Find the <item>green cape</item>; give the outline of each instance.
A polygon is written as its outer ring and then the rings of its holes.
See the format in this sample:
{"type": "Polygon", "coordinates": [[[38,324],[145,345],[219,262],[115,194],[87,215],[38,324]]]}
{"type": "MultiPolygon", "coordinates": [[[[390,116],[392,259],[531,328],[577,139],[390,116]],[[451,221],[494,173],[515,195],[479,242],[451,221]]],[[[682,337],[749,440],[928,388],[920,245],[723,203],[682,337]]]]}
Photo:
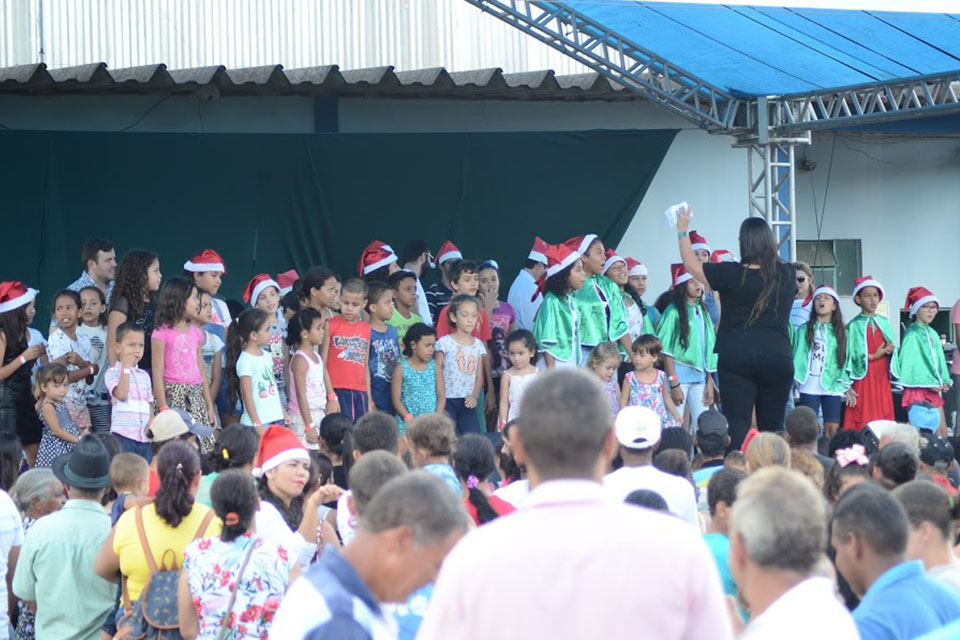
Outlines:
{"type": "MultiPolygon", "coordinates": [[[[810,320],[816,323],[815,332],[822,332],[826,343],[826,348],[824,368],[821,374],[821,385],[824,390],[833,393],[841,393],[847,390],[851,384],[847,374],[847,367],[838,365],[836,357],[837,347],[837,341],[831,324],[810,320]]],[[[795,370],[794,377],[798,384],[802,384],[806,382],[809,375],[809,364],[812,345],[807,342],[807,328],[809,322],[797,327],[793,339],[794,365],[795,370]]]]}
{"type": "MultiPolygon", "coordinates": [[[[695,312],[696,305],[688,304],[688,321],[689,325],[688,340],[688,346],[684,349],[680,340],[679,315],[678,310],[674,304],[670,304],[664,312],[659,322],[656,335],[661,340],[663,347],[663,354],[671,357],[678,363],[695,369],[699,372],[703,372],[704,366],[702,361],[703,347],[700,343],[700,334],[696,326],[697,316],[695,312]]],[[[715,329],[705,306],[701,305],[699,318],[704,327],[704,333],[707,359],[705,364],[708,372],[716,371],[717,363],[717,355],[715,351],[715,329]]]]}
{"type": "Polygon", "coordinates": [[[950,384],[951,380],[939,336],[935,330],[918,322],[913,322],[903,336],[900,349],[891,361],[891,372],[900,386],[911,388],[930,388],[940,389],[943,384],[950,384]]]}
{"type": "MultiPolygon", "coordinates": [[[[867,335],[868,327],[872,324],[878,328],[886,341],[895,344],[892,329],[888,320],[881,316],[867,316],[861,313],[847,324],[847,370],[848,376],[851,381],[864,379],[868,370],[869,358],[867,351],[867,335]]],[[[896,357],[896,351],[891,356],[891,363],[896,357]]]]}
{"type": "Polygon", "coordinates": [[[533,332],[540,350],[550,354],[559,361],[579,363],[582,353],[580,337],[576,327],[578,309],[572,295],[566,295],[560,298],[553,293],[548,291],[536,315],[533,332]]]}
{"type": "Polygon", "coordinates": [[[618,341],[627,331],[626,309],[619,286],[606,276],[594,275],[586,278],[582,288],[574,293],[579,319],[580,343],[584,346],[593,347],[602,342],[609,341],[618,341]],[[608,324],[606,310],[609,306],[610,319],[608,324]],[[602,293],[607,302],[602,300],[598,291],[602,293]]]}

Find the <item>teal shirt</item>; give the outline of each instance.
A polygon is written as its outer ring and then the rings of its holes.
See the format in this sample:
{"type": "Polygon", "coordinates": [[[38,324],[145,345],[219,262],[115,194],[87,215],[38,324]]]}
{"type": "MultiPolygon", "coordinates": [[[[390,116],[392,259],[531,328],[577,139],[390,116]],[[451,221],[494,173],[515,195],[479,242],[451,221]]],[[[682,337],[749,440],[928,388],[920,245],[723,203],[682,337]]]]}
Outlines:
{"type": "Polygon", "coordinates": [[[732,577],[729,566],[729,554],[730,542],[727,536],[721,533],[712,533],[702,536],[717,566],[725,594],[729,595],[736,596],[737,592],[736,585],[732,577]]]}
{"type": "Polygon", "coordinates": [[[70,638],[100,640],[100,628],[115,602],[117,586],[97,576],[94,572],[94,561],[111,529],[110,517],[97,502],[88,500],[70,499],[61,510],[41,518],[27,532],[21,550],[12,586],[16,596],[25,601],[37,601],[36,638],[70,638]]]}

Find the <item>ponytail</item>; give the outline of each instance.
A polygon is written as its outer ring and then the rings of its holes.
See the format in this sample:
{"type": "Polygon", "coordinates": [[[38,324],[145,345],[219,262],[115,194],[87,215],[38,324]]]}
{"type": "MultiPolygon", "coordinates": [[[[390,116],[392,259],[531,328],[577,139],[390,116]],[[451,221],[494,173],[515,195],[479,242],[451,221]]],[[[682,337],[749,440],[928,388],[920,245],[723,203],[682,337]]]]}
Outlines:
{"type": "Polygon", "coordinates": [[[163,445],[158,454],[157,470],[160,482],[154,501],[157,515],[172,528],[178,527],[184,518],[192,512],[195,497],[190,493],[190,487],[194,479],[200,472],[200,461],[198,452],[189,444],[180,440],[173,440],[163,445]]]}
{"type": "Polygon", "coordinates": [[[235,406],[240,396],[239,378],[236,369],[237,361],[245,346],[251,333],[258,331],[263,324],[269,320],[269,314],[259,309],[247,309],[236,318],[232,320],[227,330],[225,342],[226,354],[226,370],[225,374],[228,385],[228,399],[231,407],[235,406]]]}
{"type": "Polygon", "coordinates": [[[475,508],[477,512],[477,521],[481,525],[499,517],[486,496],[477,486],[484,481],[494,472],[494,453],[493,446],[487,438],[478,434],[468,434],[459,439],[456,450],[453,456],[453,467],[458,477],[466,484],[468,491],[468,500],[475,508]]]}
{"type": "Polygon", "coordinates": [[[331,453],[340,457],[345,478],[349,478],[350,469],[354,461],[353,456],[354,445],[353,440],[353,424],[348,417],[341,413],[327,414],[321,421],[319,427],[319,435],[327,449],[331,453]]]}
{"type": "Polygon", "coordinates": [[[254,520],[258,504],[258,498],[257,491],[248,474],[238,470],[228,470],[218,475],[211,488],[210,495],[211,503],[214,511],[224,524],[221,531],[221,541],[230,542],[248,532],[254,520]]]}
{"type": "Polygon", "coordinates": [[[490,504],[485,494],[476,488],[469,488],[468,500],[475,508],[477,512],[477,520],[481,525],[486,523],[499,517],[499,515],[490,504]]]}

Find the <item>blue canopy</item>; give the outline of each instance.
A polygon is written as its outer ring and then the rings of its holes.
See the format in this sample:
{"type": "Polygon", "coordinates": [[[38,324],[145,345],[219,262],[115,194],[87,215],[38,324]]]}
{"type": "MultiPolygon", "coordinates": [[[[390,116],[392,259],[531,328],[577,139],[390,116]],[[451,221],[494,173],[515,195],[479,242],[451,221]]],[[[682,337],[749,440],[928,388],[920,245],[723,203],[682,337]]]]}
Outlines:
{"type": "Polygon", "coordinates": [[[558,2],[705,81],[738,96],[783,95],[960,70],[960,15],[846,10],[640,2],[636,1],[606,2],[586,1],[558,2]]]}

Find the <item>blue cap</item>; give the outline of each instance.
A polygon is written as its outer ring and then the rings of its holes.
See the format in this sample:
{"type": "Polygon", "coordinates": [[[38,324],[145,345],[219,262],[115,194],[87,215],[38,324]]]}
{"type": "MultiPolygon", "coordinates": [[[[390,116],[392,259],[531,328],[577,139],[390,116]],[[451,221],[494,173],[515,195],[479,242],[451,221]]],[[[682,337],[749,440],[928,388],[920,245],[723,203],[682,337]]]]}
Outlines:
{"type": "Polygon", "coordinates": [[[910,424],[919,430],[925,430],[935,432],[939,428],[940,422],[940,417],[939,410],[931,405],[927,405],[919,403],[912,403],[908,409],[908,419],[910,424]]]}

